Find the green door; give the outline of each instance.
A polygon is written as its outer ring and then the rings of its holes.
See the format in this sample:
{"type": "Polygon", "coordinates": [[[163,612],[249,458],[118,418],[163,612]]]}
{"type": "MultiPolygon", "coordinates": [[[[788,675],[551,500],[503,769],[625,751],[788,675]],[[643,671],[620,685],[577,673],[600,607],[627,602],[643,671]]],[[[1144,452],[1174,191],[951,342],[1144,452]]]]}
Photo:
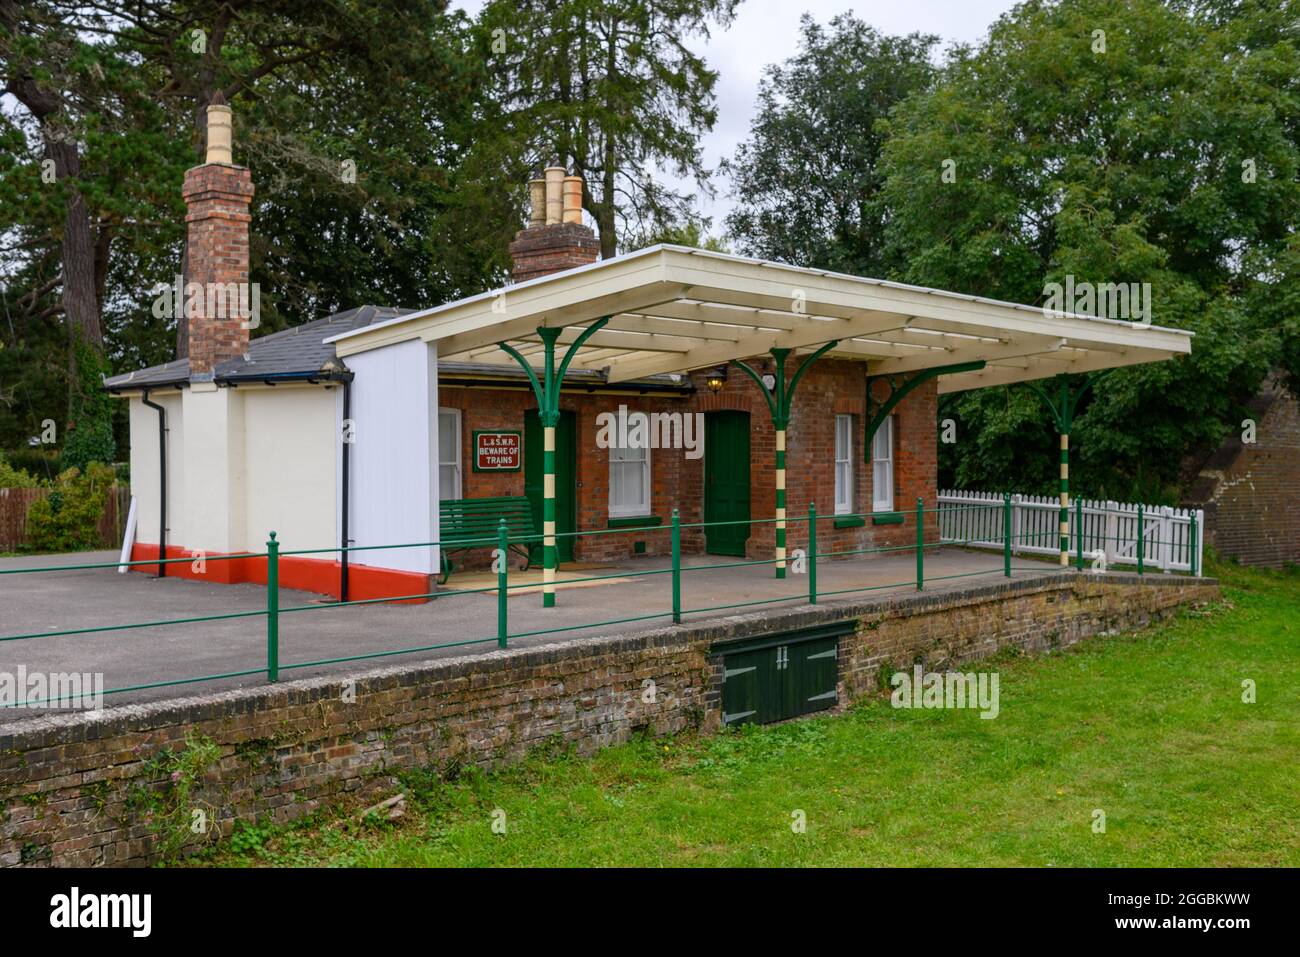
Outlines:
{"type": "Polygon", "coordinates": [[[724,660],[723,711],[722,719],[725,726],[754,723],[762,724],[782,719],[781,675],[777,667],[777,648],[770,647],[751,651],[727,654],[724,660]]]}
{"type": "MultiPolygon", "coordinates": [[[[747,522],[750,518],[750,430],[748,413],[735,411],[706,412],[705,422],[704,499],[704,522],[747,522]]],[[[748,523],[706,527],[706,551],[710,554],[743,557],[750,530],[748,523]]]]}
{"type": "Polygon", "coordinates": [[[797,717],[833,707],[837,700],[838,664],[838,638],[853,631],[853,622],[847,622],[762,637],[752,641],[735,643],[734,650],[723,650],[722,720],[725,725],[772,722],[797,717]]]}
{"type": "MultiPolygon", "coordinates": [[[[576,532],[576,413],[562,410],[556,430],[556,533],[576,532]]],[[[528,410],[525,414],[524,458],[525,492],[531,503],[534,523],[539,533],[543,530],[544,454],[543,430],[536,410],[528,410]]],[[[557,557],[559,562],[573,562],[574,537],[557,537],[557,557]]],[[[543,560],[541,542],[530,548],[530,563],[540,567],[543,560]]]]}
{"type": "Polygon", "coordinates": [[[803,715],[832,707],[837,699],[837,638],[825,638],[785,646],[783,698],[785,716],[803,715]]]}

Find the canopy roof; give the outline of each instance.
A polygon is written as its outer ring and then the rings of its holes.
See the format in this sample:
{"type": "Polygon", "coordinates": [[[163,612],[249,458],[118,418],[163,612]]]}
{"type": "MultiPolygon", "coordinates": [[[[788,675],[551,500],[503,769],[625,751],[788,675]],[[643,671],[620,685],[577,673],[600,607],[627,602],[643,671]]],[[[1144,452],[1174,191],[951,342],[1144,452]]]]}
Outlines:
{"type": "Polygon", "coordinates": [[[828,356],[863,360],[870,375],[896,374],[985,359],[983,370],[956,373],[939,379],[941,393],[1161,360],[1190,352],[1191,332],[1074,314],[1048,314],[1042,308],[676,246],[660,245],[383,321],[329,338],[341,357],[408,340],[436,342],[439,359],[514,365],[498,344],[507,341],[526,357],[542,352],[538,327],[562,327],[559,343],[571,343],[591,321],[608,316],[608,324],[588,338],[569,367],[603,372],[611,384],[656,374],[687,372],[761,354],[777,346],[805,352],[837,339],[828,356]]]}

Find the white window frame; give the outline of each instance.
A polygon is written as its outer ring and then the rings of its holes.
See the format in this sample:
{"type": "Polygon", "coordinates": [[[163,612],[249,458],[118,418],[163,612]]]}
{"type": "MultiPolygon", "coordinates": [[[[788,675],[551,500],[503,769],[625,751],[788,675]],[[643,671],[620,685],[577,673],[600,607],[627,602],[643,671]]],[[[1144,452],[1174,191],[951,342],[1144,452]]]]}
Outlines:
{"type": "Polygon", "coordinates": [[[834,470],[835,506],[835,515],[853,514],[855,500],[856,470],[853,453],[854,416],[847,414],[836,414],[835,419],[834,470]],[[840,479],[842,466],[847,466],[847,488],[842,488],[840,479]]]}
{"type": "Polygon", "coordinates": [[[444,415],[451,415],[454,422],[455,440],[453,444],[455,451],[455,460],[447,462],[442,461],[441,454],[441,441],[436,450],[438,457],[439,495],[440,500],[457,500],[462,498],[463,481],[462,444],[462,413],[460,409],[441,407],[438,409],[439,423],[439,429],[441,430],[444,415]],[[448,495],[448,489],[443,487],[442,476],[442,469],[447,466],[455,466],[455,482],[454,495],[448,495]]]}
{"type": "Polygon", "coordinates": [[[609,446],[608,467],[608,513],[610,518],[649,517],[652,513],[651,501],[653,492],[651,482],[651,451],[647,442],[646,447],[632,450],[641,452],[645,455],[642,460],[644,501],[634,504],[614,504],[613,493],[615,488],[614,471],[616,463],[613,454],[616,450],[616,446],[609,446]]]}
{"type": "Polygon", "coordinates": [[[895,507],[894,415],[890,415],[883,420],[872,440],[872,504],[873,512],[893,512],[895,507]],[[882,463],[887,463],[887,489],[881,489],[875,479],[877,466],[882,463]],[[881,440],[888,454],[884,456],[879,455],[881,440]]]}

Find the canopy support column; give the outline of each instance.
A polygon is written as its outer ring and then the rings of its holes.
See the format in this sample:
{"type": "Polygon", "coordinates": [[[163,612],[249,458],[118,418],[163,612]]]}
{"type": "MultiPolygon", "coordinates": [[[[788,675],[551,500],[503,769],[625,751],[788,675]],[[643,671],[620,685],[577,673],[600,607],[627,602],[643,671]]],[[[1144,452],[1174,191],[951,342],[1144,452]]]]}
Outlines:
{"type": "Polygon", "coordinates": [[[544,351],[543,377],[540,381],[528,361],[508,343],[499,343],[499,347],[513,358],[525,372],[537,398],[539,419],[543,429],[543,607],[555,606],[555,581],[557,568],[555,479],[556,451],[556,430],[560,417],[559,400],[563,378],[572,360],[589,337],[609,322],[608,316],[591,323],[570,345],[557,369],[555,362],[556,342],[563,328],[539,327],[536,332],[542,340],[544,351]]]}
{"type": "MultiPolygon", "coordinates": [[[[1032,382],[1026,384],[1037,393],[1051,411],[1059,436],[1060,459],[1059,484],[1059,561],[1062,567],[1069,567],[1069,436],[1075,411],[1079,400],[1092,384],[1094,378],[1087,376],[1078,388],[1072,390],[1068,376],[1060,374],[1057,378],[1058,397],[1055,403],[1046,390],[1032,382]]],[[[1082,536],[1082,527],[1076,531],[1082,536]]]]}
{"type": "Polygon", "coordinates": [[[787,348],[772,348],[770,351],[775,363],[775,383],[771,393],[763,384],[761,376],[744,361],[734,360],[735,364],[758,384],[767,402],[775,431],[775,577],[780,580],[786,578],[786,439],[794,391],[801,378],[816,360],[837,345],[839,341],[832,341],[824,344],[800,363],[787,387],[785,379],[785,362],[791,350],[787,348]]]}

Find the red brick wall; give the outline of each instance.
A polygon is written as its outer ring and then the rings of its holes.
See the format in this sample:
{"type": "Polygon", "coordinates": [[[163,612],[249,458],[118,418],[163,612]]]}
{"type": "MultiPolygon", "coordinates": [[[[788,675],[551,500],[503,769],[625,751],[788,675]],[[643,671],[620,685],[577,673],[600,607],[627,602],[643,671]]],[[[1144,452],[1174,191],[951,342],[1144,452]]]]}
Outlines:
{"type": "MultiPolygon", "coordinates": [[[[795,395],[787,437],[787,517],[804,519],[810,500],[816,503],[819,516],[819,551],[913,544],[916,532],[909,515],[905,525],[872,525],[870,514],[872,500],[871,469],[863,460],[861,443],[865,416],[864,366],[859,362],[821,359],[801,381],[795,395]],[[868,518],[864,527],[834,530],[831,519],[834,512],[834,416],[838,413],[855,415],[854,455],[857,463],[856,510],[868,518]]],[[[607,450],[597,447],[597,416],[625,404],[629,411],[689,413],[736,409],[751,414],[751,514],[755,519],[773,517],[775,506],[774,456],[775,436],[768,408],[755,383],[734,368],[718,394],[708,391],[703,373],[693,376],[697,391],[689,397],[562,393],[560,407],[577,413],[577,529],[602,531],[608,527],[609,470],[607,450]]],[[[688,459],[681,449],[651,449],[652,514],[663,521],[663,531],[607,534],[578,539],[575,555],[581,561],[614,561],[632,556],[634,541],[645,541],[647,555],[668,554],[671,509],[678,507],[683,524],[702,521],[704,459],[688,459]]],[[[440,390],[440,406],[462,411],[463,496],[524,495],[524,473],[473,473],[472,433],[476,430],[523,429],[525,410],[537,408],[531,392],[523,389],[473,389],[450,387],[440,390]]],[[[909,513],[920,495],[929,509],[935,507],[937,478],[936,387],[933,380],[914,391],[895,410],[895,507],[909,513]]],[[[774,525],[766,523],[755,525],[746,551],[753,560],[773,556],[774,525]]],[[[703,549],[702,531],[683,529],[683,551],[694,554],[703,549]]],[[[806,522],[791,523],[787,537],[791,549],[806,545],[806,522]]],[[[933,515],[927,515],[927,541],[938,541],[938,532],[933,515]]],[[[470,567],[485,562],[481,556],[468,556],[470,567]]]]}
{"type": "MultiPolygon", "coordinates": [[[[187,243],[188,257],[186,283],[198,283],[206,290],[210,284],[236,284],[249,282],[249,206],[254,193],[250,170],[241,167],[209,164],[187,170],[182,192],[187,206],[187,243]]],[[[226,316],[206,316],[206,304],[189,317],[189,338],[188,351],[191,373],[208,373],[217,362],[242,355],[247,350],[249,335],[246,320],[235,314],[238,310],[227,300],[226,316]]]]}
{"type": "MultiPolygon", "coordinates": [[[[578,530],[605,530],[609,521],[609,466],[607,449],[597,448],[597,416],[604,412],[617,413],[620,404],[626,405],[629,412],[686,412],[686,398],[629,395],[561,393],[560,410],[576,413],[577,476],[576,523],[578,530]]],[[[460,409],[463,474],[462,487],[464,498],[524,494],[525,472],[473,473],[473,431],[478,430],[509,429],[523,431],[525,411],[538,408],[532,393],[528,390],[445,388],[439,390],[439,407],[460,409]]],[[[670,549],[668,523],[673,507],[682,507],[682,522],[697,521],[698,510],[687,513],[681,486],[683,470],[699,463],[687,461],[682,449],[654,449],[650,450],[652,482],[652,515],[663,520],[662,531],[630,533],[612,533],[578,539],[574,556],[580,561],[610,561],[632,556],[635,541],[645,541],[647,554],[668,554],[670,549]]],[[[484,564],[485,555],[468,555],[470,567],[484,564]]]]}
{"type": "Polygon", "coordinates": [[[1244,564],[1276,568],[1288,563],[1300,563],[1300,403],[1295,395],[1275,383],[1251,402],[1252,417],[1256,423],[1256,443],[1241,444],[1239,430],[1207,463],[1191,488],[1188,504],[1205,510],[1206,540],[1222,557],[1235,559],[1244,564]]]}

